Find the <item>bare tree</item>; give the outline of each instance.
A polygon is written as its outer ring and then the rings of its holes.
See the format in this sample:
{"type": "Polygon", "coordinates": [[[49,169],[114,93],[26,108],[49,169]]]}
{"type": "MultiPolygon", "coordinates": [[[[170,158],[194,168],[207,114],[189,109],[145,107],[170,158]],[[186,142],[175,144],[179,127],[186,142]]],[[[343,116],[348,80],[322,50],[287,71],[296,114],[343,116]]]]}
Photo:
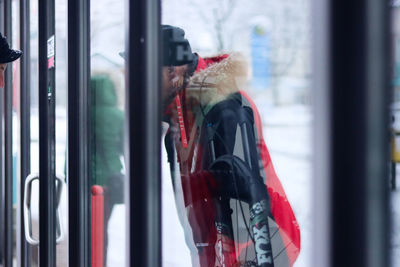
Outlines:
{"type": "Polygon", "coordinates": [[[187,0],[187,3],[195,9],[199,16],[208,28],[213,32],[216,42],[217,51],[221,52],[226,49],[226,38],[224,33],[226,26],[234,11],[237,6],[237,0],[221,0],[217,1],[213,0],[201,1],[201,2],[193,0],[187,0]]]}
{"type": "MultiPolygon", "coordinates": [[[[307,23],[308,11],[307,0],[253,0],[249,1],[241,0],[201,0],[186,0],[183,4],[193,10],[205,28],[212,34],[217,52],[221,52],[227,49],[231,49],[235,41],[238,33],[244,32],[250,33],[252,29],[255,25],[251,21],[256,17],[264,18],[268,25],[256,25],[263,27],[268,37],[268,50],[269,74],[271,78],[269,87],[271,87],[276,102],[280,80],[287,75],[296,75],[293,70],[295,65],[301,66],[306,64],[298,61],[304,60],[304,54],[309,46],[309,23],[307,23]]],[[[195,18],[187,18],[192,21],[195,18]]],[[[305,74],[309,73],[304,69],[305,74]]]]}
{"type": "Polygon", "coordinates": [[[91,30],[90,35],[92,40],[96,40],[100,36],[105,34],[115,27],[118,30],[122,33],[124,32],[124,17],[120,15],[124,9],[124,5],[123,1],[121,2],[117,2],[114,0],[100,0],[95,3],[91,5],[91,30]]]}

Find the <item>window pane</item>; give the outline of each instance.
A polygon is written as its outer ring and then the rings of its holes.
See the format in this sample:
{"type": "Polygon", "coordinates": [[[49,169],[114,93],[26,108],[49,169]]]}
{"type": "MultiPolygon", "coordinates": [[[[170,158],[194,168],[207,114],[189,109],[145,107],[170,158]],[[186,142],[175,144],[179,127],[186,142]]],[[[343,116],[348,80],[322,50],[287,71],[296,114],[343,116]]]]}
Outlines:
{"type": "MultiPolygon", "coordinates": [[[[55,92],[56,96],[55,121],[55,171],[57,176],[67,183],[68,179],[64,179],[66,175],[67,135],[67,65],[67,8],[67,1],[63,0],[55,0],[56,7],[55,12],[56,23],[55,38],[55,68],[56,88],[55,92]]],[[[67,233],[68,229],[68,213],[67,188],[65,185],[61,193],[60,203],[58,207],[57,223],[61,228],[64,238],[56,245],[56,258],[57,266],[68,266],[68,237],[67,233]]],[[[56,234],[59,235],[61,231],[56,234]]]]}
{"type": "MultiPolygon", "coordinates": [[[[20,225],[18,222],[19,218],[19,209],[21,206],[17,207],[17,205],[21,205],[20,200],[19,202],[20,195],[18,191],[21,182],[20,175],[18,168],[21,159],[20,154],[20,103],[19,99],[20,91],[20,60],[7,65],[12,71],[12,79],[13,83],[12,88],[13,92],[12,101],[12,160],[13,190],[13,213],[14,237],[17,237],[17,230],[20,225]]],[[[12,2],[12,48],[20,48],[19,27],[19,3],[14,0],[12,2]]],[[[16,264],[17,259],[15,257],[13,260],[13,264],[16,264]]],[[[16,254],[16,248],[14,245],[14,258],[16,254]]],[[[16,238],[13,244],[18,246],[16,238]]]]}
{"type": "Polygon", "coordinates": [[[311,154],[310,51],[309,1],[218,1],[162,0],[163,62],[162,83],[163,101],[163,246],[163,266],[264,266],[273,261],[276,266],[311,266],[311,154]]]}
{"type": "MultiPolygon", "coordinates": [[[[120,54],[124,49],[125,41],[124,18],[125,9],[124,5],[125,1],[111,0],[102,0],[100,1],[91,1],[91,22],[90,26],[91,32],[91,73],[89,99],[91,100],[89,113],[90,119],[89,127],[90,153],[90,176],[92,186],[100,186],[104,192],[104,218],[97,218],[94,223],[97,228],[103,223],[104,246],[103,255],[104,266],[125,266],[125,218],[124,191],[125,178],[123,145],[124,119],[124,94],[125,90],[124,77],[124,60],[120,54]]],[[[100,260],[96,252],[95,259],[100,260]]]]}
{"type": "MultiPolygon", "coordinates": [[[[30,147],[31,173],[39,173],[39,133],[38,92],[38,0],[34,0],[30,2],[30,56],[31,54],[30,63],[31,78],[30,83],[30,125],[31,129],[30,136],[31,140],[30,147]]],[[[39,238],[39,186],[38,179],[32,183],[31,218],[32,216],[32,235],[37,241],[39,238]]],[[[38,266],[38,246],[31,245],[31,255],[32,260],[31,263],[32,267],[38,266]]]]}

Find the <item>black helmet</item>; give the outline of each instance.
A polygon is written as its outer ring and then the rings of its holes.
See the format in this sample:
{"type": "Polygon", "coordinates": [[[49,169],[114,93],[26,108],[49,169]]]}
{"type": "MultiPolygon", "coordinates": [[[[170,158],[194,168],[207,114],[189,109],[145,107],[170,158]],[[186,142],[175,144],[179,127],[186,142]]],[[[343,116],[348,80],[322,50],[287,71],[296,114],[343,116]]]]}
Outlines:
{"type": "MultiPolygon", "coordinates": [[[[162,25],[162,43],[163,53],[162,57],[163,61],[163,66],[179,66],[196,62],[197,56],[192,53],[191,47],[188,40],[184,38],[185,33],[184,30],[178,27],[167,25],[162,25]]],[[[120,52],[119,55],[125,59],[125,52],[120,52]]]]}
{"type": "Polygon", "coordinates": [[[18,50],[14,50],[10,48],[5,37],[0,33],[0,64],[7,63],[14,61],[19,58],[22,54],[22,52],[18,50]]]}
{"type": "Polygon", "coordinates": [[[184,38],[185,33],[184,30],[178,27],[167,25],[162,25],[162,31],[163,63],[164,66],[178,66],[192,63],[195,59],[195,55],[193,54],[188,40],[184,38]]]}

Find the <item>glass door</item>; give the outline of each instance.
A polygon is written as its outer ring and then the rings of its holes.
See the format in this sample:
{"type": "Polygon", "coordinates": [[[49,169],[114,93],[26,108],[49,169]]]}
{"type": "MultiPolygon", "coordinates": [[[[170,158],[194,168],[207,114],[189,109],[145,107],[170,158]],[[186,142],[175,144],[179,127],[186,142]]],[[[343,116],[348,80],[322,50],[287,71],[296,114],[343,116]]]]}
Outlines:
{"type": "MultiPolygon", "coordinates": [[[[27,264],[35,266],[93,266],[98,267],[124,265],[125,238],[124,227],[125,223],[124,186],[125,181],[124,170],[123,140],[124,124],[124,27],[123,22],[124,6],[123,2],[104,1],[100,3],[93,3],[90,9],[87,1],[72,1],[56,0],[45,4],[38,1],[32,1],[29,7],[31,18],[31,89],[29,113],[31,137],[29,138],[30,174],[25,182],[26,202],[28,209],[25,229],[32,252],[27,264]],[[53,235],[43,234],[44,223],[49,230],[54,229],[53,235]],[[110,12],[114,15],[108,19],[104,19],[110,12]],[[37,204],[54,202],[51,206],[37,204]],[[110,36],[115,42],[110,45],[110,36]],[[68,185],[60,188],[64,181],[68,185]],[[42,238],[47,238],[43,245],[42,238]]],[[[26,93],[25,100],[30,97],[26,93]]],[[[25,121],[25,128],[29,124],[25,121]]]]}
{"type": "Polygon", "coordinates": [[[18,261],[20,266],[93,266],[98,267],[124,265],[125,232],[120,230],[125,228],[124,184],[125,180],[123,144],[124,120],[124,3],[120,1],[105,1],[94,3],[89,10],[89,2],[80,0],[72,1],[58,0],[45,2],[33,0],[22,2],[21,21],[24,31],[21,35],[24,39],[23,46],[26,57],[22,67],[25,79],[21,91],[21,108],[20,113],[21,139],[20,222],[18,248],[18,261]],[[116,41],[110,45],[109,39],[116,41]]]}
{"type": "Polygon", "coordinates": [[[58,8],[54,10],[54,2],[24,1],[20,9],[25,19],[21,21],[26,30],[20,35],[24,38],[23,46],[25,54],[23,65],[24,83],[21,90],[21,164],[20,197],[21,223],[18,245],[18,266],[67,266],[67,244],[66,231],[68,227],[67,220],[67,193],[65,185],[65,164],[67,132],[66,123],[66,24],[65,1],[57,1],[58,8]],[[55,26],[58,30],[55,35],[55,26]]]}

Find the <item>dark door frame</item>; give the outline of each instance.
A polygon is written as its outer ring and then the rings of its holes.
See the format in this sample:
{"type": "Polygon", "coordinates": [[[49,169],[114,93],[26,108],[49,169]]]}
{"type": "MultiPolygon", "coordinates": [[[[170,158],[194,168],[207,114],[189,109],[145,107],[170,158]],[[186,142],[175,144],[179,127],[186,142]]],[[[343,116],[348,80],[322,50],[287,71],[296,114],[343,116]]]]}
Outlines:
{"type": "Polygon", "coordinates": [[[160,92],[161,63],[160,58],[160,1],[135,0],[126,2],[128,6],[128,34],[126,38],[126,123],[127,127],[126,138],[127,151],[125,156],[127,169],[127,188],[126,192],[127,198],[127,206],[128,252],[126,266],[149,266],[156,267],[161,266],[161,171],[161,125],[160,92]]]}
{"type": "Polygon", "coordinates": [[[68,58],[68,147],[67,174],[69,194],[68,208],[69,212],[69,234],[69,256],[69,260],[70,266],[85,267],[91,265],[91,200],[89,166],[90,159],[89,146],[89,122],[90,92],[89,88],[90,72],[90,0],[70,0],[68,3],[68,55],[75,55],[68,58]]]}
{"type": "MultiPolygon", "coordinates": [[[[55,166],[55,96],[56,92],[55,81],[55,68],[48,65],[48,60],[56,54],[48,54],[48,48],[51,48],[51,38],[55,37],[55,0],[40,0],[39,3],[39,182],[39,214],[40,218],[39,223],[39,267],[52,267],[56,266],[56,211],[55,166]]],[[[54,52],[55,50],[55,39],[52,46],[54,52]]]]}
{"type": "MultiPolygon", "coordinates": [[[[12,141],[12,99],[13,95],[12,72],[12,63],[9,63],[5,74],[5,87],[3,90],[2,95],[3,114],[2,118],[4,125],[2,132],[3,136],[0,140],[4,138],[3,142],[4,146],[2,162],[4,168],[2,171],[2,182],[4,190],[4,195],[2,199],[4,200],[4,208],[2,216],[4,220],[3,233],[2,231],[4,245],[3,250],[3,262],[4,266],[12,266],[13,256],[13,190],[12,141]]],[[[12,46],[12,0],[4,0],[4,34],[7,38],[8,43],[12,46]]]]}
{"type": "MultiPolygon", "coordinates": [[[[20,6],[20,35],[21,49],[24,53],[20,60],[21,69],[20,78],[20,142],[21,140],[20,149],[20,187],[18,188],[19,192],[19,203],[24,203],[24,186],[26,177],[31,173],[30,158],[31,151],[30,147],[31,143],[30,126],[31,91],[30,47],[30,0],[22,0],[20,6]]],[[[17,226],[20,232],[19,237],[17,234],[17,258],[21,267],[27,267],[31,266],[31,249],[25,238],[24,219],[24,214],[22,205],[17,206],[17,212],[19,213],[17,226]]]]}
{"type": "MultiPolygon", "coordinates": [[[[3,154],[1,151],[0,156],[0,211],[0,234],[1,232],[0,239],[0,262],[3,262],[5,251],[4,252],[5,244],[5,237],[4,230],[5,232],[4,223],[5,225],[4,220],[5,219],[4,214],[5,210],[4,207],[4,203],[3,199],[5,198],[4,195],[3,162],[3,154]]],[[[5,16],[4,3],[2,0],[0,3],[0,30],[3,34],[4,32],[5,16]]],[[[4,113],[0,112],[1,116],[0,117],[0,142],[3,143],[3,114],[4,113]]],[[[0,93],[0,111],[4,110],[3,109],[3,95],[4,94],[0,93]]]]}

